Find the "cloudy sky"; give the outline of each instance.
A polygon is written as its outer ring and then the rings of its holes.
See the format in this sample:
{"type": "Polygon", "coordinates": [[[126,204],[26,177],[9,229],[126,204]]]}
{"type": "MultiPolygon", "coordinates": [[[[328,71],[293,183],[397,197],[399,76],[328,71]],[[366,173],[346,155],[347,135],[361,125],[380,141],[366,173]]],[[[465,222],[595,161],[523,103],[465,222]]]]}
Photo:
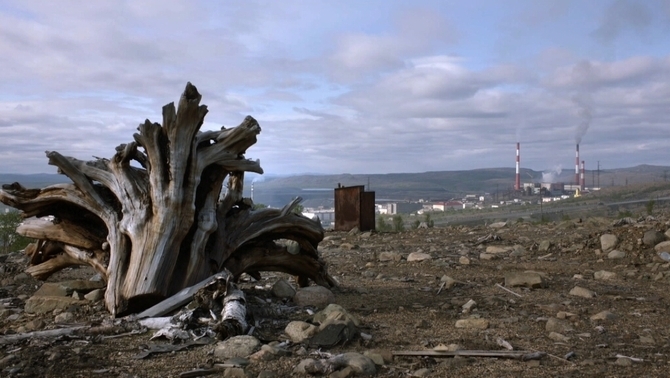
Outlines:
{"type": "Polygon", "coordinates": [[[516,141],[521,142],[521,166],[537,170],[574,169],[575,141],[581,139],[581,156],[590,170],[598,160],[603,169],[647,164],[670,165],[670,0],[556,0],[414,0],[410,1],[366,0],[199,1],[195,0],[62,1],[2,0],[0,4],[0,173],[55,173],[43,153],[48,149],[89,161],[93,156],[111,157],[117,145],[131,141],[137,125],[147,119],[160,122],[161,106],[178,99],[188,80],[198,87],[209,110],[203,130],[237,125],[247,114],[257,118],[263,128],[257,144],[247,151],[247,158],[259,158],[267,174],[416,172],[514,166],[516,141]]]}

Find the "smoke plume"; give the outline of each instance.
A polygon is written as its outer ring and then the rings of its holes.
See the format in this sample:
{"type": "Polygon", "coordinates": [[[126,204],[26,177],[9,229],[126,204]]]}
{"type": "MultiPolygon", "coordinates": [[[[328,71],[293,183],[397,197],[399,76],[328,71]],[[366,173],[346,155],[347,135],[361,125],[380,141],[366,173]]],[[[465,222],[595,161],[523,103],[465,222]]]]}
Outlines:
{"type": "Polygon", "coordinates": [[[555,183],[562,172],[562,165],[558,165],[549,170],[542,173],[542,182],[547,183],[555,183]]]}
{"type": "Polygon", "coordinates": [[[592,118],[592,109],[590,96],[584,95],[579,96],[575,95],[572,99],[577,108],[576,110],[576,114],[579,118],[579,122],[576,128],[575,133],[575,140],[576,144],[580,144],[583,137],[586,133],[590,125],[592,118]]]}

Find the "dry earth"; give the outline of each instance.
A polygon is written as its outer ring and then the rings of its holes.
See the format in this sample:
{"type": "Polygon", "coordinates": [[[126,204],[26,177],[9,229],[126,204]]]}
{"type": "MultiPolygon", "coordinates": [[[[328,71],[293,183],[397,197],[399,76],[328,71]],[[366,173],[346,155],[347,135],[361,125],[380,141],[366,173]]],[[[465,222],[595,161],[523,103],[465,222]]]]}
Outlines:
{"type": "MultiPolygon", "coordinates": [[[[660,259],[653,245],[644,244],[645,232],[655,230],[670,236],[668,215],[660,215],[615,227],[612,219],[592,218],[537,225],[522,221],[474,227],[456,226],[415,230],[398,233],[328,233],[320,249],[341,287],[334,290],[336,302],[362,321],[359,330],[366,335],[343,346],[320,350],[324,353],[375,352],[388,361],[376,367],[376,377],[428,376],[433,377],[526,377],[549,376],[572,377],[665,377],[670,364],[669,298],[670,263],[660,259]],[[523,361],[512,359],[477,357],[396,357],[389,361],[391,351],[426,351],[441,345],[457,344],[462,350],[501,351],[500,338],[518,350],[546,352],[541,360],[523,361]],[[602,250],[601,235],[612,234],[618,238],[615,248],[623,257],[602,250]],[[512,286],[512,275],[535,282],[536,287],[512,286]],[[464,319],[484,319],[472,324],[481,328],[457,328],[457,321],[464,319]],[[570,294],[578,286],[596,294],[591,298],[570,294]],[[476,302],[468,312],[462,308],[470,300],[476,302]],[[424,261],[406,261],[418,257],[424,261]]],[[[166,340],[150,340],[151,332],[113,338],[89,333],[0,344],[0,369],[5,377],[176,377],[195,368],[207,368],[224,361],[214,353],[215,345],[201,345],[137,360],[138,354],[154,345],[172,345],[166,340]]],[[[21,273],[27,261],[18,253],[12,253],[1,263],[0,324],[2,341],[11,334],[52,329],[74,324],[97,325],[110,321],[100,302],[85,302],[41,315],[24,312],[25,304],[42,283],[21,273]],[[75,315],[72,319],[63,318],[65,312],[75,315]]],[[[306,309],[273,297],[269,288],[284,275],[265,272],[262,281],[240,283],[250,301],[260,298],[270,307],[294,309],[264,321],[254,334],[264,344],[288,339],[283,330],[291,320],[312,320],[306,309]]],[[[283,377],[300,375],[293,369],[306,358],[317,358],[317,349],[289,343],[289,355],[254,359],[243,369],[216,372],[217,376],[283,377]]],[[[87,268],[65,270],[50,278],[49,283],[89,278],[94,274],[87,268]]],[[[351,371],[338,371],[332,377],[347,376],[351,371]]]]}

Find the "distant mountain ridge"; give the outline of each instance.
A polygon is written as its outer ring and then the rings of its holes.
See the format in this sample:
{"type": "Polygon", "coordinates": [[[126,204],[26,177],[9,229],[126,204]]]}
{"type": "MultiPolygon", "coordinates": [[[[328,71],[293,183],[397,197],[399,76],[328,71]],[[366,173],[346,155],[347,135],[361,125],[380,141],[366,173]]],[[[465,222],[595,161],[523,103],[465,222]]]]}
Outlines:
{"type": "MultiPolygon", "coordinates": [[[[480,194],[487,193],[504,195],[512,192],[515,176],[515,169],[507,167],[452,171],[435,171],[415,173],[363,174],[309,174],[290,176],[269,175],[265,176],[250,175],[245,185],[245,197],[251,197],[251,181],[254,181],[254,202],[276,207],[281,207],[297,196],[303,197],[305,206],[325,206],[332,205],[333,192],[328,190],[341,186],[365,185],[366,190],[376,191],[376,199],[403,200],[415,200],[422,199],[436,201],[462,197],[466,194],[480,194]]],[[[598,186],[605,187],[670,180],[670,166],[639,165],[632,167],[603,170],[598,173],[594,170],[587,170],[585,175],[586,187],[598,186]]],[[[27,187],[35,188],[42,187],[57,183],[70,182],[66,176],[55,174],[35,174],[31,175],[9,174],[0,174],[0,184],[18,182],[27,187]]],[[[543,172],[520,168],[521,182],[543,182],[543,172]]],[[[565,169],[559,174],[553,175],[554,182],[574,183],[574,170],[565,169]]]]}

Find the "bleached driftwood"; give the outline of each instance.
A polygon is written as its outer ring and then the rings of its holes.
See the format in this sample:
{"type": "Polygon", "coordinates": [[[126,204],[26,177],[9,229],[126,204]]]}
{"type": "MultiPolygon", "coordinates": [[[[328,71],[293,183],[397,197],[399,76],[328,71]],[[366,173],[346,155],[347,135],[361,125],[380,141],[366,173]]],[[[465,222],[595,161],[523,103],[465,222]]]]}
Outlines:
{"type": "Polygon", "coordinates": [[[324,238],[321,225],[292,211],[298,200],[281,209],[253,209],[253,203],[242,195],[245,172],[263,173],[260,163],[244,158],[245,151],[255,143],[261,129],[256,120],[248,115],[238,127],[202,132],[200,128],[208,111],[206,106],[200,104],[201,96],[195,87],[188,82],[177,107],[172,102],[164,107],[162,124],[146,121],[139,125],[132,142],[118,146],[111,159],[99,158],[93,161],[84,161],[47,151],[48,162],[71,179],[73,183],[55,185],[40,189],[28,189],[17,183],[4,186],[0,193],[0,202],[21,209],[25,218],[50,216],[51,220],[28,220],[18,228],[19,233],[39,240],[26,250],[31,259],[30,274],[42,280],[62,268],[75,264],[90,264],[106,281],[105,304],[113,315],[140,311],[226,268],[235,279],[245,272],[257,276],[259,271],[268,270],[281,271],[298,276],[302,285],[310,279],[321,285],[335,285],[317,251],[317,245],[324,238]],[[292,239],[300,245],[299,254],[289,254],[285,247],[274,242],[279,239],[292,239]],[[228,194],[219,202],[222,184],[228,178],[228,194]]]}

